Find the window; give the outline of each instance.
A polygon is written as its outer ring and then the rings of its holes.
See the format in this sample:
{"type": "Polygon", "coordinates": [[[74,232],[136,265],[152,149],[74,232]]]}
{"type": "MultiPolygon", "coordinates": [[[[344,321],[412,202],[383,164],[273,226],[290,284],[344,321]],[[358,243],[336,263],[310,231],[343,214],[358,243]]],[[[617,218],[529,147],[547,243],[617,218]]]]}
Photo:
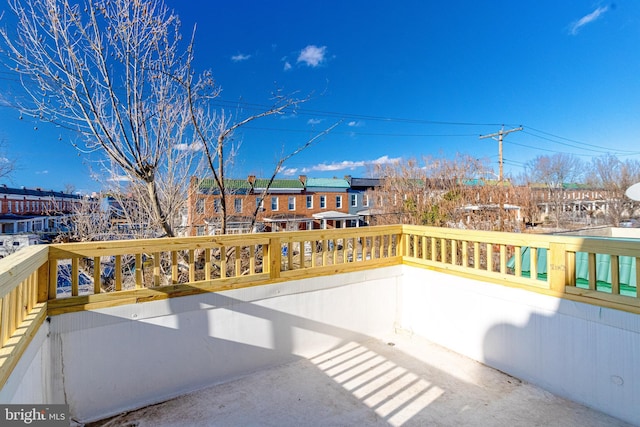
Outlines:
{"type": "Polygon", "coordinates": [[[200,198],[196,200],[196,213],[201,214],[205,213],[204,212],[204,208],[205,200],[202,198],[200,198]]]}
{"type": "Polygon", "coordinates": [[[325,209],[326,207],[326,196],[322,195],[321,197],[320,195],[320,207],[321,209],[325,209]]]}
{"type": "Polygon", "coordinates": [[[196,229],[197,236],[203,236],[205,235],[205,231],[204,226],[197,226],[196,229]]]}
{"type": "Polygon", "coordinates": [[[336,208],[338,209],[342,208],[342,196],[338,195],[337,197],[336,195],[336,208]]]}
{"type": "Polygon", "coordinates": [[[263,211],[264,209],[264,201],[262,197],[256,197],[256,208],[257,206],[258,210],[263,211]]]}
{"type": "Polygon", "coordinates": [[[364,194],[363,197],[363,205],[364,207],[368,207],[369,205],[369,199],[368,195],[364,194]]]}
{"type": "Polygon", "coordinates": [[[271,210],[273,211],[277,211],[278,209],[278,197],[275,196],[271,198],[271,210]]]}
{"type": "Polygon", "coordinates": [[[235,198],[234,201],[234,211],[237,213],[241,213],[242,211],[242,199],[238,198],[235,198]]]}
{"type": "Polygon", "coordinates": [[[289,196],[288,199],[288,210],[293,211],[295,211],[295,197],[293,196],[289,196]]]}
{"type": "Polygon", "coordinates": [[[221,211],[221,200],[219,199],[214,199],[214,212],[218,213],[219,212],[221,211]]]}
{"type": "Polygon", "coordinates": [[[306,205],[307,209],[312,209],[313,207],[313,196],[311,195],[307,195],[306,198],[306,205]]]}
{"type": "Polygon", "coordinates": [[[357,194],[351,194],[350,197],[350,206],[352,207],[356,207],[358,206],[357,201],[357,194]]]}
{"type": "Polygon", "coordinates": [[[13,244],[13,246],[20,246],[20,242],[16,241],[14,241],[13,244]]]}

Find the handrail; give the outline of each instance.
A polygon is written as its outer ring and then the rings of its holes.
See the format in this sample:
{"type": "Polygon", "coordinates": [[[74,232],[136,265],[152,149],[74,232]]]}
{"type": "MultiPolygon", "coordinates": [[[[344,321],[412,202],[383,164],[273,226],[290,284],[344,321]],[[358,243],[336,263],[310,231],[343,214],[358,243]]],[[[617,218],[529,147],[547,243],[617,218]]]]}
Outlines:
{"type": "Polygon", "coordinates": [[[46,292],[48,279],[48,256],[49,248],[45,246],[31,246],[0,260],[0,385],[4,384],[35,334],[46,317],[48,296],[46,292]]]}
{"type": "Polygon", "coordinates": [[[430,269],[611,308],[640,313],[640,293],[636,290],[640,279],[640,240],[491,232],[404,225],[235,235],[59,244],[29,247],[0,260],[0,386],[4,382],[47,315],[217,291],[403,264],[430,269]]]}
{"type": "Polygon", "coordinates": [[[640,293],[637,288],[640,283],[640,239],[615,239],[611,238],[475,231],[404,225],[403,232],[405,263],[435,269],[453,274],[460,274],[510,286],[514,286],[564,298],[631,312],[640,313],[640,293]],[[621,275],[624,271],[628,276],[623,283],[621,275]],[[602,281],[601,277],[606,277],[608,281],[602,281]],[[529,264],[526,269],[523,263],[529,264]]]}
{"type": "Polygon", "coordinates": [[[402,230],[401,225],[342,229],[215,236],[62,244],[51,245],[49,257],[49,313],[55,314],[110,305],[120,296],[123,303],[146,301],[188,294],[272,283],[278,281],[400,264],[401,256],[398,251],[402,230]]]}

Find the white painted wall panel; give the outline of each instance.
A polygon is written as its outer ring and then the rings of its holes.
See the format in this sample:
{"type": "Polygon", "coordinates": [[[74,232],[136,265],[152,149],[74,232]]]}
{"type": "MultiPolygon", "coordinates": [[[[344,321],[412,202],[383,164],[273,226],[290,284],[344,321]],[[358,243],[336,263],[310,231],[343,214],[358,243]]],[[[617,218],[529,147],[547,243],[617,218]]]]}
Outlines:
{"type": "Polygon", "coordinates": [[[50,380],[51,376],[50,351],[48,336],[49,326],[48,322],[44,322],[37,332],[4,385],[0,390],[0,402],[11,404],[30,404],[63,403],[61,399],[55,400],[52,394],[51,384],[50,380]]]}
{"type": "Polygon", "coordinates": [[[405,267],[402,292],[404,308],[401,327],[467,356],[563,396],[640,426],[640,412],[637,405],[640,399],[640,316],[634,314],[556,298],[417,268],[405,267]]]}
{"type": "Polygon", "coordinates": [[[237,376],[302,357],[312,357],[350,341],[360,341],[392,332],[395,318],[397,288],[402,266],[228,291],[56,316],[52,318],[52,335],[60,340],[62,349],[54,363],[64,371],[64,387],[72,415],[83,421],[92,420],[160,401],[237,376]]]}

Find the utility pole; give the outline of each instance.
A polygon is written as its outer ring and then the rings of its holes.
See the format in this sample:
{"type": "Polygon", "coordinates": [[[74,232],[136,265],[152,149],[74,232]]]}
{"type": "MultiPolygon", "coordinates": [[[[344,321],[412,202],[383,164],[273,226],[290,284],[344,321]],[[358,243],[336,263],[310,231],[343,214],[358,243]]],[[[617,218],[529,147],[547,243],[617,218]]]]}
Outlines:
{"type": "Polygon", "coordinates": [[[501,129],[496,133],[491,134],[487,135],[480,135],[479,139],[491,138],[498,141],[499,145],[499,180],[498,184],[499,188],[498,194],[499,200],[499,227],[500,231],[504,231],[504,202],[502,192],[502,187],[504,178],[503,171],[503,137],[508,134],[514,132],[523,130],[522,126],[505,131],[503,125],[501,129]]]}
{"type": "Polygon", "coordinates": [[[503,137],[508,134],[514,132],[523,130],[523,126],[505,131],[503,125],[499,132],[487,135],[480,135],[479,139],[491,138],[499,142],[499,180],[501,184],[504,178],[503,173],[503,137]]]}

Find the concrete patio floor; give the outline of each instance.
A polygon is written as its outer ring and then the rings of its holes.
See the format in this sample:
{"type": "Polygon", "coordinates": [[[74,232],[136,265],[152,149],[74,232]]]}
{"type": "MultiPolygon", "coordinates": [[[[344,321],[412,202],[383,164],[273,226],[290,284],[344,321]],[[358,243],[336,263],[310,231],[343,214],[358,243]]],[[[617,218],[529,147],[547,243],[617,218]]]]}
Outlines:
{"type": "Polygon", "coordinates": [[[87,425],[95,426],[344,426],[631,426],[626,423],[552,394],[415,336],[394,335],[382,340],[372,340],[364,343],[344,342],[324,354],[264,370],[171,400],[87,425]]]}

